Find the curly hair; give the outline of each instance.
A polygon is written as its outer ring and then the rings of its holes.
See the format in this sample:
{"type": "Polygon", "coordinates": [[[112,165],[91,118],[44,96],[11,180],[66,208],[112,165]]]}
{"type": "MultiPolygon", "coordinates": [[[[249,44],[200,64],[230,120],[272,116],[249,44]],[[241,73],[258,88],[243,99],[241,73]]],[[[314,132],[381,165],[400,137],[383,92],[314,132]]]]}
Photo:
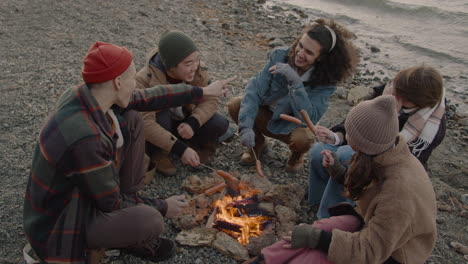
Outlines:
{"type": "Polygon", "coordinates": [[[374,162],[374,156],[371,156],[358,151],[353,156],[351,160],[350,165],[347,172],[345,176],[345,180],[344,185],[345,189],[344,196],[353,200],[358,200],[362,194],[365,189],[372,183],[376,183],[379,188],[384,180],[381,172],[380,174],[381,167],[374,162]]]}
{"type": "Polygon", "coordinates": [[[295,55],[295,49],[304,33],[306,34],[311,38],[318,41],[321,45],[322,48],[319,56],[314,64],[314,69],[313,73],[310,77],[309,81],[313,80],[314,84],[321,85],[335,85],[344,81],[352,76],[356,69],[360,58],[358,49],[353,44],[350,40],[356,36],[343,26],[330,19],[321,18],[316,20],[311,24],[304,27],[303,34],[296,39],[290,49],[288,56],[288,62],[290,65],[294,65],[295,55]],[[330,52],[329,50],[332,44],[332,37],[325,25],[334,30],[336,34],[336,43],[334,48],[330,52]]]}

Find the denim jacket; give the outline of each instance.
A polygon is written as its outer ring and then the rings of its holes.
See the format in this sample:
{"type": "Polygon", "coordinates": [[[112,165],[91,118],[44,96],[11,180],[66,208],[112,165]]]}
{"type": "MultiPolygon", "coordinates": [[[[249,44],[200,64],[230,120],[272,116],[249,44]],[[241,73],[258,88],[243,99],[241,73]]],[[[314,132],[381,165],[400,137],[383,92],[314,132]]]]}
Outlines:
{"type": "Polygon", "coordinates": [[[272,51],[270,55],[267,63],[261,71],[249,81],[246,87],[239,114],[239,131],[243,128],[253,128],[254,123],[257,115],[259,106],[266,106],[275,103],[272,119],[269,122],[267,128],[272,134],[288,134],[299,125],[280,119],[280,114],[286,114],[291,115],[303,120],[300,111],[305,109],[314,124],[318,122],[328,108],[329,98],[336,90],[336,86],[332,85],[322,86],[313,85],[313,82],[305,82],[294,85],[289,85],[285,77],[279,74],[272,74],[268,71],[270,67],[278,63],[287,63],[289,48],[279,48],[272,51]]]}

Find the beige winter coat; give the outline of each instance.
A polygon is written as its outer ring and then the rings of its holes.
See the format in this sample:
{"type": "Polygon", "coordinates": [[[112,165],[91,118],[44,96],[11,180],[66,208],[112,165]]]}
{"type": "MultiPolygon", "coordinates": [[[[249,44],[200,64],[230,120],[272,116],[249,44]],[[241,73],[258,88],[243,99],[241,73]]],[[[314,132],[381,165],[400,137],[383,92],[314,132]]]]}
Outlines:
{"type": "MultiPolygon", "coordinates": [[[[143,112],[145,140],[166,151],[170,152],[177,138],[171,133],[158,124],[156,118],[156,112],[143,112]]],[[[150,64],[150,60],[157,52],[157,50],[153,50],[148,55],[145,66],[136,74],[137,88],[143,89],[163,84],[168,84],[168,82],[165,74],[159,69],[150,64]]],[[[207,97],[205,96],[203,101],[196,105],[194,104],[184,105],[184,111],[196,118],[200,126],[204,125],[214,114],[217,111],[218,101],[216,97],[207,97]]],[[[194,79],[190,84],[195,86],[204,87],[208,85],[209,77],[208,72],[204,66],[203,62],[201,62],[194,79]]]]}
{"type": "Polygon", "coordinates": [[[334,230],[327,258],[334,263],[352,263],[381,264],[391,256],[400,263],[424,263],[430,255],[435,245],[437,232],[436,227],[436,201],[433,187],[425,170],[416,157],[410,153],[405,140],[400,140],[396,147],[376,157],[375,161],[382,166],[385,179],[381,190],[375,186],[367,189],[364,194],[357,202],[358,210],[364,218],[366,224],[361,231],[353,233],[338,230],[334,230]]]}

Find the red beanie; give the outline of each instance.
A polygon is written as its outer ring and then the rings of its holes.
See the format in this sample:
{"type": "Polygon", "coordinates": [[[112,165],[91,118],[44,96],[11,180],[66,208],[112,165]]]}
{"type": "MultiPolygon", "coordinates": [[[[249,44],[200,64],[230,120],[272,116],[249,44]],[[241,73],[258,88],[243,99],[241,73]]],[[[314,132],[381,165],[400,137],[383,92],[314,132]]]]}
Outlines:
{"type": "Polygon", "coordinates": [[[83,60],[82,76],[84,81],[87,83],[98,83],[112,80],[120,75],[129,67],[133,60],[132,53],[127,48],[104,42],[95,42],[90,48],[83,60]]]}

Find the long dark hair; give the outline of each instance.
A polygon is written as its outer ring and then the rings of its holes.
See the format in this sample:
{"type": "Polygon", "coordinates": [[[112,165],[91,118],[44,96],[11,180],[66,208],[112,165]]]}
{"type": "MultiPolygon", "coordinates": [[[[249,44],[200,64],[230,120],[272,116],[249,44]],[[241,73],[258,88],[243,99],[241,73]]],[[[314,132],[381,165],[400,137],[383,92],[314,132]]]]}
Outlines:
{"type": "Polygon", "coordinates": [[[353,33],[348,30],[343,26],[330,19],[321,18],[316,20],[311,24],[305,27],[303,33],[294,42],[288,54],[288,61],[290,65],[294,65],[295,55],[295,50],[303,34],[307,34],[311,38],[316,40],[321,44],[322,49],[318,58],[314,65],[314,70],[309,80],[311,82],[312,80],[315,85],[335,85],[346,80],[348,78],[352,76],[356,69],[360,57],[358,50],[350,40],[355,37],[353,33]],[[326,25],[335,31],[336,35],[336,46],[330,51],[329,51],[332,41],[330,31],[323,25],[326,25]]]}
{"type": "Polygon", "coordinates": [[[345,190],[344,195],[349,198],[353,200],[358,200],[361,196],[363,192],[371,183],[375,183],[379,187],[381,186],[384,180],[384,177],[381,172],[381,168],[374,160],[375,156],[371,156],[358,151],[353,155],[351,160],[350,165],[347,172],[345,176],[345,180],[344,184],[345,190]]]}

